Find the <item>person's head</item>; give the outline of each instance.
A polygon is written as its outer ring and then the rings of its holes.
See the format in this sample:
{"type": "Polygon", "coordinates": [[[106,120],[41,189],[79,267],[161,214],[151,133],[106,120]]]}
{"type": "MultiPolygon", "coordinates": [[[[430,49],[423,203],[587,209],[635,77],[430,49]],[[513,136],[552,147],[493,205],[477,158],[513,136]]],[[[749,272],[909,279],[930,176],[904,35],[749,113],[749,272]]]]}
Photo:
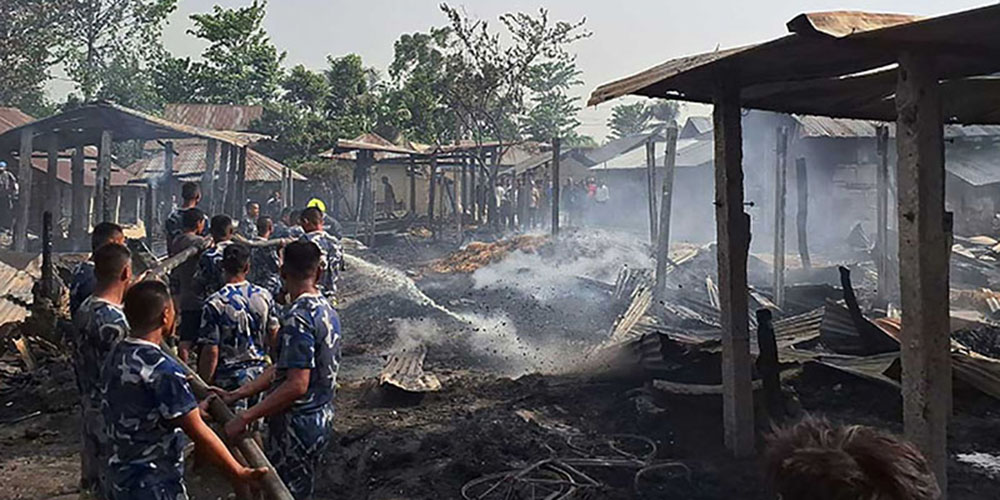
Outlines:
{"type": "Polygon", "coordinates": [[[389,180],[388,176],[382,176],[381,178],[381,182],[384,184],[389,184],[389,180]]]}
{"type": "Polygon", "coordinates": [[[782,500],[933,500],[940,497],[940,490],[926,460],[913,445],[891,434],[866,426],[836,426],[823,419],[808,417],[799,423],[775,430],[768,438],[764,461],[769,481],[782,500]]]}
{"type": "Polygon", "coordinates": [[[246,203],[245,207],[245,211],[248,217],[255,219],[259,216],[260,208],[257,202],[250,201],[246,203]]]}
{"type": "Polygon", "coordinates": [[[183,184],[181,191],[182,199],[185,205],[193,205],[200,202],[202,194],[200,185],[195,182],[188,181],[183,184]]]}
{"type": "Polygon", "coordinates": [[[261,237],[266,239],[270,236],[273,231],[273,219],[269,216],[260,216],[256,222],[257,234],[261,237]]]}
{"type": "Polygon", "coordinates": [[[281,199],[281,191],[276,189],[272,193],[272,198],[277,199],[281,199]]]}
{"type": "Polygon", "coordinates": [[[102,222],[94,226],[91,235],[91,244],[92,252],[107,244],[115,243],[121,245],[125,244],[125,237],[122,228],[117,224],[109,222],[102,222]]]}
{"type": "Polygon", "coordinates": [[[307,204],[307,208],[316,208],[322,213],[326,213],[326,206],[324,202],[318,198],[312,198],[307,204]]]}
{"type": "Polygon", "coordinates": [[[6,170],[7,166],[7,163],[4,161],[0,161],[0,171],[2,171],[6,170]]]}
{"type": "Polygon", "coordinates": [[[195,208],[190,209],[182,212],[181,221],[181,227],[183,232],[201,234],[204,229],[205,221],[205,214],[201,209],[195,208]]]}
{"type": "Polygon", "coordinates": [[[102,246],[95,251],[93,256],[94,266],[94,274],[99,287],[104,288],[120,285],[125,286],[132,280],[131,263],[131,252],[124,245],[112,243],[102,246]]]}
{"type": "Polygon", "coordinates": [[[307,232],[311,232],[323,229],[323,213],[316,207],[307,207],[300,215],[300,223],[303,229],[307,232]]]}
{"type": "Polygon", "coordinates": [[[236,277],[245,277],[249,271],[250,265],[250,250],[246,245],[239,243],[235,243],[226,247],[223,253],[223,258],[221,264],[222,269],[226,276],[231,278],[236,277]]]}
{"type": "Polygon", "coordinates": [[[284,257],[281,269],[281,276],[287,286],[292,284],[314,286],[321,276],[321,253],[319,248],[316,244],[305,241],[296,241],[287,245],[284,250],[284,257]]]}
{"type": "Polygon", "coordinates": [[[174,323],[175,313],[170,294],[165,284],[156,280],[146,280],[132,286],[125,295],[123,308],[131,330],[130,337],[144,337],[152,332],[160,330],[164,338],[171,336],[174,330],[174,323]]]}
{"type": "Polygon", "coordinates": [[[301,216],[302,210],[291,210],[289,217],[290,223],[293,224],[301,225],[301,216]]]}
{"type": "Polygon", "coordinates": [[[216,242],[229,240],[231,238],[233,231],[233,220],[227,215],[222,214],[212,217],[210,224],[210,233],[212,237],[216,242]]]}
{"type": "Polygon", "coordinates": [[[291,217],[292,209],[289,207],[284,207],[281,211],[279,220],[286,225],[290,225],[292,220],[291,217]]]}

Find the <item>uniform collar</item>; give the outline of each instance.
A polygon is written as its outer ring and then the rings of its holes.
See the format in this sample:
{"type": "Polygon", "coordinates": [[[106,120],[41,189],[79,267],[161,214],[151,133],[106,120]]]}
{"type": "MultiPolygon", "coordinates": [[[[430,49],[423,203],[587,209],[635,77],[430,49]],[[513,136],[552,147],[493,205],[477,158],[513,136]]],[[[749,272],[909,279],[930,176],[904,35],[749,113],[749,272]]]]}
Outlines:
{"type": "Polygon", "coordinates": [[[301,300],[311,298],[320,298],[320,299],[324,298],[322,294],[323,293],[316,291],[318,292],[312,293],[305,293],[297,297],[294,302],[298,302],[301,300]]]}
{"type": "Polygon", "coordinates": [[[125,337],[122,341],[137,345],[144,345],[153,347],[160,350],[160,346],[156,344],[146,340],[128,336],[130,337],[125,337]]]}

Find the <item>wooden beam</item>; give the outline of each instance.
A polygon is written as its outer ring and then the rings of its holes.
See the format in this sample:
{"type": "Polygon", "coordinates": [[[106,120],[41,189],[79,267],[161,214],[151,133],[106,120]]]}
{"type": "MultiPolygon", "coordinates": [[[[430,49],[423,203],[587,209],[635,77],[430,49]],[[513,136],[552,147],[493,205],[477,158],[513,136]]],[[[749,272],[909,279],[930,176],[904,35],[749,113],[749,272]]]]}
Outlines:
{"type": "Polygon", "coordinates": [[[657,253],[654,296],[658,300],[664,300],[666,291],[666,274],[669,257],[672,207],[672,198],[676,157],[676,147],[678,132],[677,127],[671,126],[665,130],[666,138],[664,173],[661,189],[661,203],[659,217],[659,229],[656,249],[657,253]]]}
{"type": "Polygon", "coordinates": [[[225,193],[225,202],[223,207],[221,213],[225,213],[238,218],[241,214],[237,199],[237,180],[239,160],[238,147],[230,145],[229,166],[227,172],[227,189],[225,193]]]}
{"type": "Polygon", "coordinates": [[[949,243],[951,227],[945,212],[945,177],[941,95],[933,60],[923,55],[902,53],[899,60],[900,68],[896,96],[897,120],[899,253],[902,324],[906,339],[901,345],[904,434],[927,458],[943,492],[947,490],[947,429],[952,386],[949,327],[949,243]]]}
{"type": "Polygon", "coordinates": [[[552,235],[557,236],[559,232],[560,203],[559,205],[561,187],[560,182],[561,173],[560,168],[560,157],[561,141],[559,137],[555,137],[552,141],[552,198],[551,202],[552,210],[552,235]]]}
{"type": "Polygon", "coordinates": [[[246,189],[247,160],[248,152],[248,147],[244,146],[238,149],[238,165],[236,189],[237,202],[233,214],[243,214],[243,205],[247,202],[246,189]]]}
{"type": "Polygon", "coordinates": [[[232,149],[231,145],[223,142],[221,145],[219,169],[218,172],[218,179],[216,185],[217,189],[214,194],[212,206],[209,208],[213,214],[219,214],[226,213],[228,209],[229,203],[228,204],[230,186],[229,181],[230,158],[232,149]]]}
{"type": "Polygon", "coordinates": [[[411,162],[407,170],[409,185],[409,211],[412,215],[416,213],[416,184],[415,180],[416,174],[416,165],[411,162]]]}
{"type": "Polygon", "coordinates": [[[733,75],[725,74],[718,77],[713,110],[715,157],[715,198],[718,248],[717,253],[722,335],[722,359],[723,411],[726,447],[737,457],[750,456],[754,451],[754,421],[748,324],[748,293],[746,269],[750,239],[750,218],[743,210],[744,194],[742,163],[742,135],[739,85],[733,75]]]}
{"type": "Polygon", "coordinates": [[[655,182],[655,143],[650,139],[646,144],[647,187],[649,218],[650,238],[650,242],[655,245],[657,238],[658,223],[657,214],[657,206],[655,182]]]}
{"type": "Polygon", "coordinates": [[[60,193],[58,175],[58,168],[59,156],[58,141],[51,138],[47,144],[47,170],[46,174],[45,207],[53,209],[57,216],[61,214],[60,193]]]}
{"type": "Polygon", "coordinates": [[[161,196],[163,199],[165,207],[164,206],[165,213],[163,219],[165,219],[172,209],[174,204],[174,198],[176,191],[174,188],[174,151],[173,142],[168,141],[164,143],[164,171],[160,182],[161,196]]]}
{"type": "Polygon", "coordinates": [[[113,217],[112,210],[112,205],[110,189],[112,134],[110,130],[103,130],[101,134],[98,163],[95,178],[95,191],[94,195],[95,205],[95,212],[94,216],[96,222],[110,221],[113,217]]]}
{"type": "Polygon", "coordinates": [[[797,208],[797,234],[798,248],[803,269],[811,269],[811,259],[809,254],[807,229],[808,221],[808,176],[806,159],[801,157],[796,159],[797,208]]]}
{"type": "Polygon", "coordinates": [[[205,161],[206,167],[201,179],[201,190],[203,198],[200,204],[204,207],[208,207],[210,212],[215,202],[215,187],[216,163],[219,155],[218,152],[219,141],[211,139],[206,142],[205,157],[205,161]]]}
{"type": "Polygon", "coordinates": [[[889,263],[890,257],[888,249],[888,135],[888,127],[883,125],[877,128],[876,148],[879,161],[876,174],[876,237],[877,253],[876,257],[877,277],[877,300],[883,306],[889,297],[889,263]]]}
{"type": "Polygon", "coordinates": [[[72,210],[70,232],[74,247],[78,250],[85,248],[84,242],[88,229],[88,203],[85,184],[85,166],[84,145],[77,145],[74,150],[71,162],[71,179],[72,183],[71,206],[72,210]]]}
{"type": "Polygon", "coordinates": [[[16,205],[13,238],[13,250],[22,252],[27,250],[27,244],[32,182],[32,172],[31,159],[33,148],[34,128],[30,126],[22,129],[20,137],[19,162],[17,177],[17,181],[20,187],[16,205]]]}
{"type": "Polygon", "coordinates": [[[786,217],[786,188],[788,141],[788,128],[783,126],[777,128],[776,133],[775,195],[773,266],[773,296],[775,304],[780,307],[784,305],[785,285],[785,251],[786,217]]]}
{"type": "Polygon", "coordinates": [[[436,184],[435,179],[437,172],[437,158],[435,154],[431,159],[429,175],[428,200],[428,208],[427,212],[428,216],[428,222],[430,230],[434,233],[435,224],[434,223],[436,194],[436,184]]]}
{"type": "MultiPolygon", "coordinates": [[[[145,211],[145,228],[147,244],[151,246],[153,241],[155,232],[158,228],[156,212],[157,203],[156,202],[156,194],[154,186],[151,182],[147,182],[144,193],[145,211]]],[[[168,246],[171,243],[167,242],[168,246]]]]}
{"type": "Polygon", "coordinates": [[[121,224],[120,215],[121,210],[122,188],[120,187],[111,187],[110,190],[112,193],[111,197],[112,199],[113,212],[112,221],[117,224],[121,224]]]}

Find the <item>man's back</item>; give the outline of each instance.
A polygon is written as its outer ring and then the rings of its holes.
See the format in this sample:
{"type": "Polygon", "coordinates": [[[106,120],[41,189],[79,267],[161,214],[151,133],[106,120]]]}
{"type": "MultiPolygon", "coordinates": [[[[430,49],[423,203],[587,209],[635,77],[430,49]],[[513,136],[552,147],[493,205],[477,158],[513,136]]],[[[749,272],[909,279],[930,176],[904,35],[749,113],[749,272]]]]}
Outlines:
{"type": "Polygon", "coordinates": [[[289,308],[285,315],[279,335],[278,350],[276,361],[277,375],[273,386],[277,387],[284,380],[287,370],[293,368],[310,369],[310,377],[307,393],[294,402],[292,408],[292,412],[305,412],[315,410],[333,402],[341,353],[341,340],[339,319],[336,312],[326,299],[318,294],[306,294],[298,297],[289,308]]]}
{"type": "Polygon", "coordinates": [[[73,351],[73,358],[78,384],[82,397],[89,398],[90,402],[96,405],[100,402],[100,392],[101,368],[115,345],[128,334],[128,323],[120,306],[111,303],[106,300],[91,295],[83,301],[73,314],[73,334],[71,340],[73,351]]]}
{"type": "MultiPolygon", "coordinates": [[[[178,304],[181,311],[192,311],[199,310],[201,306],[201,299],[195,280],[195,273],[198,267],[198,259],[193,258],[187,260],[172,271],[170,275],[171,292],[178,296],[178,304]]],[[[175,255],[190,247],[202,245],[206,239],[193,233],[181,233],[170,242],[169,253],[175,255]]]]}
{"type": "Polygon", "coordinates": [[[310,242],[316,244],[322,253],[321,266],[323,273],[320,284],[324,295],[331,297],[336,296],[336,284],[343,262],[343,250],[339,241],[324,230],[316,230],[303,235],[300,240],[310,242]]]}
{"type": "Polygon", "coordinates": [[[269,328],[277,328],[277,320],[272,296],[269,291],[245,281],[227,284],[206,299],[203,313],[201,331],[203,343],[219,346],[219,372],[224,372],[264,362],[266,333],[269,328]]]}

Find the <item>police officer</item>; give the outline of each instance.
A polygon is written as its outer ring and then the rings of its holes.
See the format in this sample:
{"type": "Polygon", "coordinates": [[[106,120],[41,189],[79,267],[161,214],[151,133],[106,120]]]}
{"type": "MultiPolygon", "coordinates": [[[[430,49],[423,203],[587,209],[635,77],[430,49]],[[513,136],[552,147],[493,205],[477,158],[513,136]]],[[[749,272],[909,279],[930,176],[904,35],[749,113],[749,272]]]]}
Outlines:
{"type": "Polygon", "coordinates": [[[336,304],[336,282],[343,265],[343,250],[339,240],[324,230],[324,222],[323,213],[318,207],[308,207],[300,214],[300,222],[305,233],[299,240],[315,244],[320,250],[322,255],[321,262],[323,273],[319,283],[319,288],[332,304],[336,304]]]}
{"type": "MultiPolygon", "coordinates": [[[[96,286],[95,265],[92,254],[91,258],[78,264],[74,270],[70,285],[70,313],[72,314],[88,296],[92,294],[96,286]]],[[[100,248],[108,244],[125,245],[125,239],[123,231],[119,225],[108,222],[101,222],[94,227],[91,236],[91,246],[94,253],[100,248]]]]}

